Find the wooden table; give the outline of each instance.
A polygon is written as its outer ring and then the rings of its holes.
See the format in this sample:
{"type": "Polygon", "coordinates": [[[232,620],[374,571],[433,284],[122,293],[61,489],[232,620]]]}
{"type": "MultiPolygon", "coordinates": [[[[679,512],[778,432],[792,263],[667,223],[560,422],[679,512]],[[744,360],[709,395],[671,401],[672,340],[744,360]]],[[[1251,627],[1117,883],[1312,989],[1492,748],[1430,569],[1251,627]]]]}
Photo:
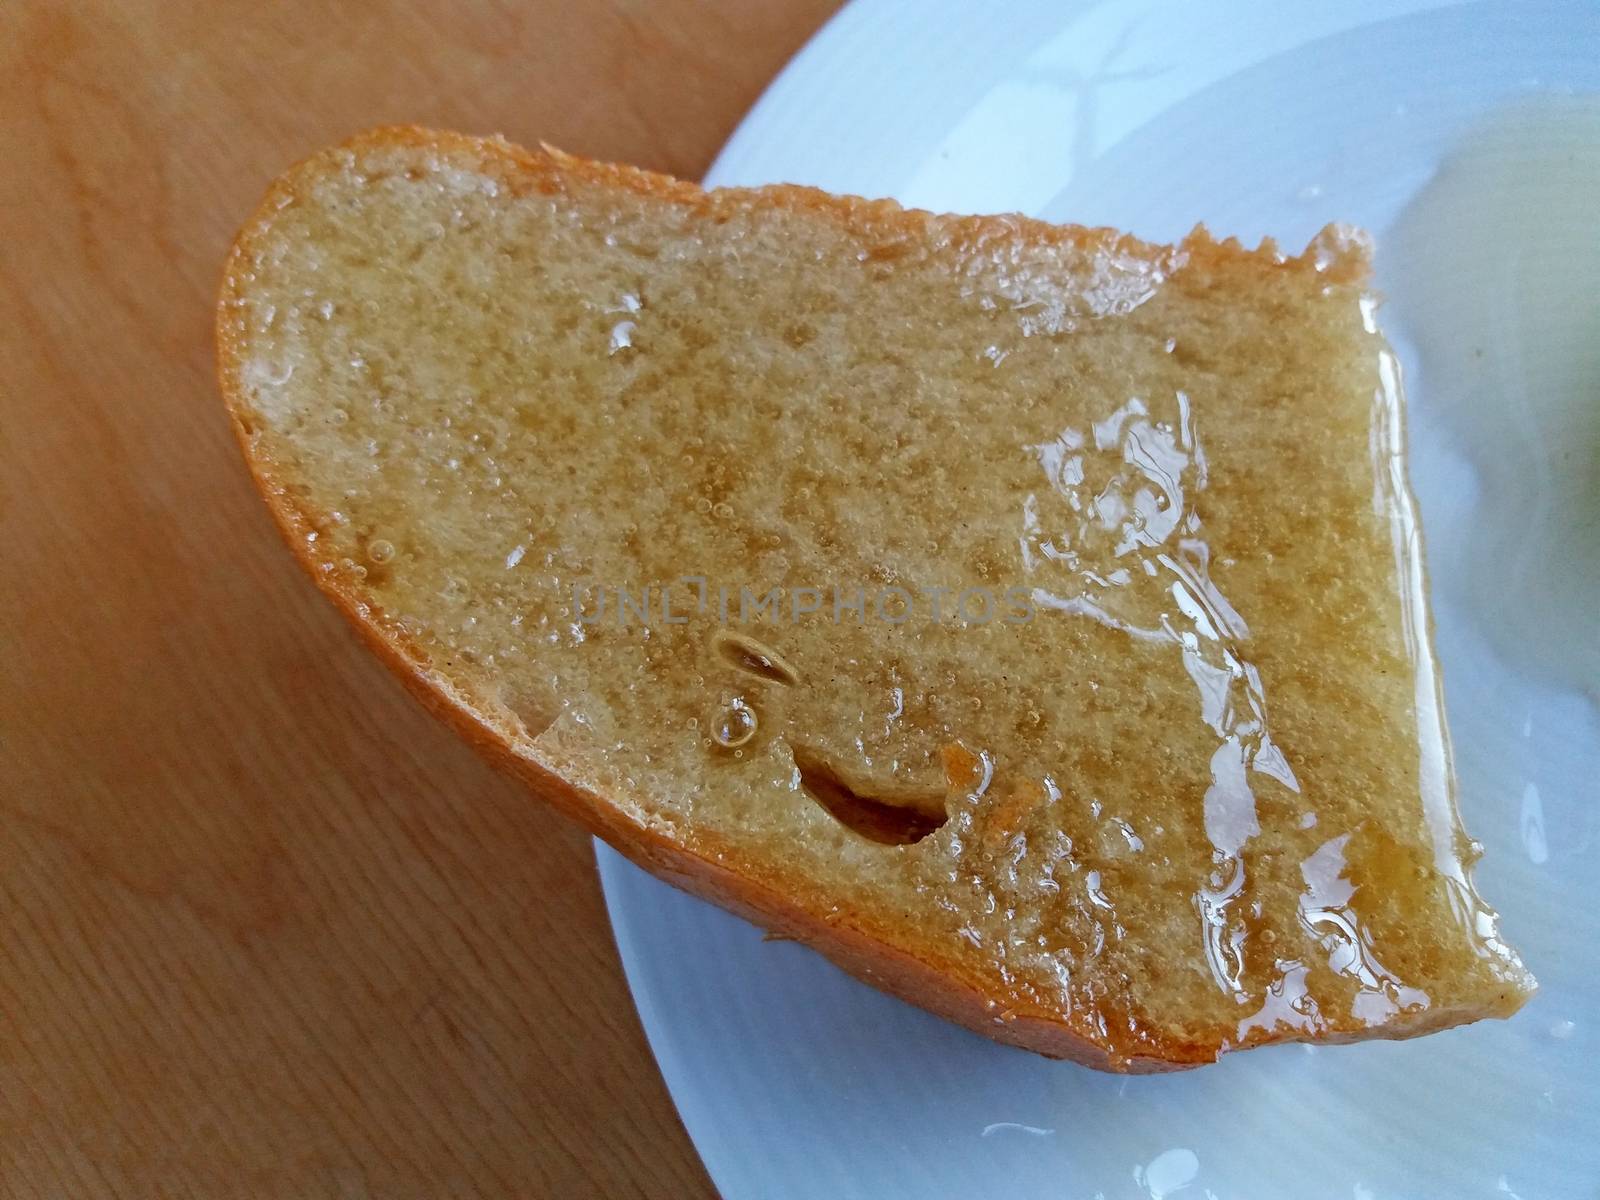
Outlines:
{"type": "Polygon", "coordinates": [[[367,125],[404,120],[491,133],[697,177],[764,84],[834,7],[834,0],[517,0],[248,3],[4,0],[0,13],[0,1197],[707,1196],[711,1189],[656,1072],[619,969],[586,839],[488,769],[409,700],[293,565],[250,486],[215,396],[210,338],[214,289],[227,242],[271,176],[302,155],[367,125]]]}

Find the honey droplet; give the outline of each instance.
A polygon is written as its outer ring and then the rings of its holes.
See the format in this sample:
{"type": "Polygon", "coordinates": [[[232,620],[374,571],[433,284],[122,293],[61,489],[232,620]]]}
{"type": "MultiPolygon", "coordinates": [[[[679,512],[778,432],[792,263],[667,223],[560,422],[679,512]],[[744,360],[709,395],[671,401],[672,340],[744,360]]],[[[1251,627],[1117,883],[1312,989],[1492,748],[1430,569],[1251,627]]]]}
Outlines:
{"type": "Polygon", "coordinates": [[[734,698],[722,706],[713,718],[710,729],[714,743],[726,749],[737,749],[749,743],[755,735],[758,725],[756,713],[747,702],[740,698],[734,698]]]}

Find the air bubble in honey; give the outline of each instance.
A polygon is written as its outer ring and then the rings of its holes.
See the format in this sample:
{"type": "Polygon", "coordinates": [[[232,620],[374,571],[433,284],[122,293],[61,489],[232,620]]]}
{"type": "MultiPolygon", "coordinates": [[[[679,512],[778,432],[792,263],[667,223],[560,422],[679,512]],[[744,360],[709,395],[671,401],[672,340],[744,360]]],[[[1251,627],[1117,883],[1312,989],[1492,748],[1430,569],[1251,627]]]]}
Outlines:
{"type": "Polygon", "coordinates": [[[368,560],[377,565],[382,565],[392,561],[396,553],[396,549],[392,542],[380,539],[369,542],[366,552],[368,560]]]}
{"type": "Polygon", "coordinates": [[[712,739],[717,745],[725,749],[735,750],[749,743],[757,732],[758,722],[755,711],[742,698],[734,698],[723,705],[712,719],[710,730],[712,739]]]}

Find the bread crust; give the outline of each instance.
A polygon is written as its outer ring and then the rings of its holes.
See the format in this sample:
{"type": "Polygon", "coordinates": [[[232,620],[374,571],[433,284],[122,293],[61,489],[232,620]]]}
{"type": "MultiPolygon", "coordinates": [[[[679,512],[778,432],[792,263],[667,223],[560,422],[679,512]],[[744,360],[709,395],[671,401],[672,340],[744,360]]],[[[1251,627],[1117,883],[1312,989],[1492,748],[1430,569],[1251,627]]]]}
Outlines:
{"type": "MultiPolygon", "coordinates": [[[[734,848],[699,830],[691,846],[637,820],[615,803],[564,778],[559,761],[523,730],[495,725],[458,687],[430,666],[424,647],[366,597],[319,547],[317,514],[303,505],[261,441],[240,379],[244,331],[241,302],[249,283],[251,256],[273,216],[323,170],[348,163],[359,152],[406,146],[468,161],[517,188],[556,193],[571,179],[633,191],[713,220],[758,205],[813,212],[875,237],[919,237],[935,217],[894,203],[845,197],[797,186],[712,191],[635,168],[596,163],[550,149],[527,151],[499,139],[480,139],[410,127],[383,127],[310,157],[275,181],[236,239],[223,274],[217,311],[216,340],[219,387],[246,462],[285,540],[304,568],[370,647],[426,706],[492,763],[518,778],[533,792],[654,875],[775,932],[814,948],[853,976],[994,1040],[1104,1070],[1139,1073],[1180,1070],[1215,1061],[1216,1043],[1159,1042],[1132,1058],[1110,1053],[1094,1035],[1096,1013],[1052,1013],[994,993],[928,944],[909,952],[875,933],[875,914],[843,910],[799,880],[742,865],[734,848]]],[[[1050,244],[1117,245],[1152,256],[1162,251],[1116,231],[1053,225],[1019,216],[936,218],[967,237],[1002,231],[1050,244]]],[[[1191,261],[1261,256],[1290,269],[1318,270],[1329,279],[1360,280],[1367,270],[1365,253],[1343,254],[1315,264],[1311,252],[1286,260],[1269,241],[1254,251],[1215,241],[1199,229],[1179,248],[1191,261]]],[[[1275,1034],[1261,1041],[1301,1040],[1275,1034]]]]}

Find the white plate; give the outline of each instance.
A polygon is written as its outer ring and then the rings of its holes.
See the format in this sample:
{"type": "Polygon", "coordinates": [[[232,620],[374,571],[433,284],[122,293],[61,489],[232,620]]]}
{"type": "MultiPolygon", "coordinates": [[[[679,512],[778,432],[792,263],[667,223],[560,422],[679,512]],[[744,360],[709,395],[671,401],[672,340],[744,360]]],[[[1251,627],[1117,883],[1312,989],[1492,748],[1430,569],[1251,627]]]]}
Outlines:
{"type": "Polygon", "coordinates": [[[815,956],[657,883],[602,847],[599,860],[618,943],[646,1030],[691,1137],[727,1198],[1048,1197],[1600,1197],[1600,925],[1593,884],[1600,764],[1599,679],[1570,669],[1600,645],[1600,602],[1561,583],[1565,549],[1600,561],[1600,533],[1579,527],[1547,459],[1558,443],[1600,460],[1600,279],[1572,276],[1600,264],[1566,242],[1599,206],[1595,124],[1546,128],[1533,93],[1600,89],[1600,8],[1399,3],[1292,6],[1249,0],[1228,4],[860,0],[827,26],[774,84],[718,159],[710,183],[802,182],[939,209],[1016,210],[1173,239],[1197,220],[1250,241],[1268,234],[1297,247],[1328,219],[1354,220],[1378,233],[1386,325],[1409,372],[1413,475],[1427,528],[1436,620],[1467,824],[1488,848],[1477,879],[1544,986],[1520,1015],[1402,1044],[1258,1050],[1182,1076],[1120,1079],[998,1047],[855,983],[815,956]],[[1538,418],[1539,399],[1585,371],[1591,404],[1538,418]],[[1507,474],[1480,451],[1518,439],[1531,470],[1507,474]],[[1490,113],[1521,102],[1536,106],[1526,130],[1515,122],[1475,134],[1490,113]],[[1462,280],[1451,247],[1471,248],[1463,261],[1516,278],[1462,280]],[[1493,428],[1461,420],[1466,411],[1519,412],[1534,414],[1493,428]],[[1506,563],[1497,592],[1474,562],[1506,563]]]}

